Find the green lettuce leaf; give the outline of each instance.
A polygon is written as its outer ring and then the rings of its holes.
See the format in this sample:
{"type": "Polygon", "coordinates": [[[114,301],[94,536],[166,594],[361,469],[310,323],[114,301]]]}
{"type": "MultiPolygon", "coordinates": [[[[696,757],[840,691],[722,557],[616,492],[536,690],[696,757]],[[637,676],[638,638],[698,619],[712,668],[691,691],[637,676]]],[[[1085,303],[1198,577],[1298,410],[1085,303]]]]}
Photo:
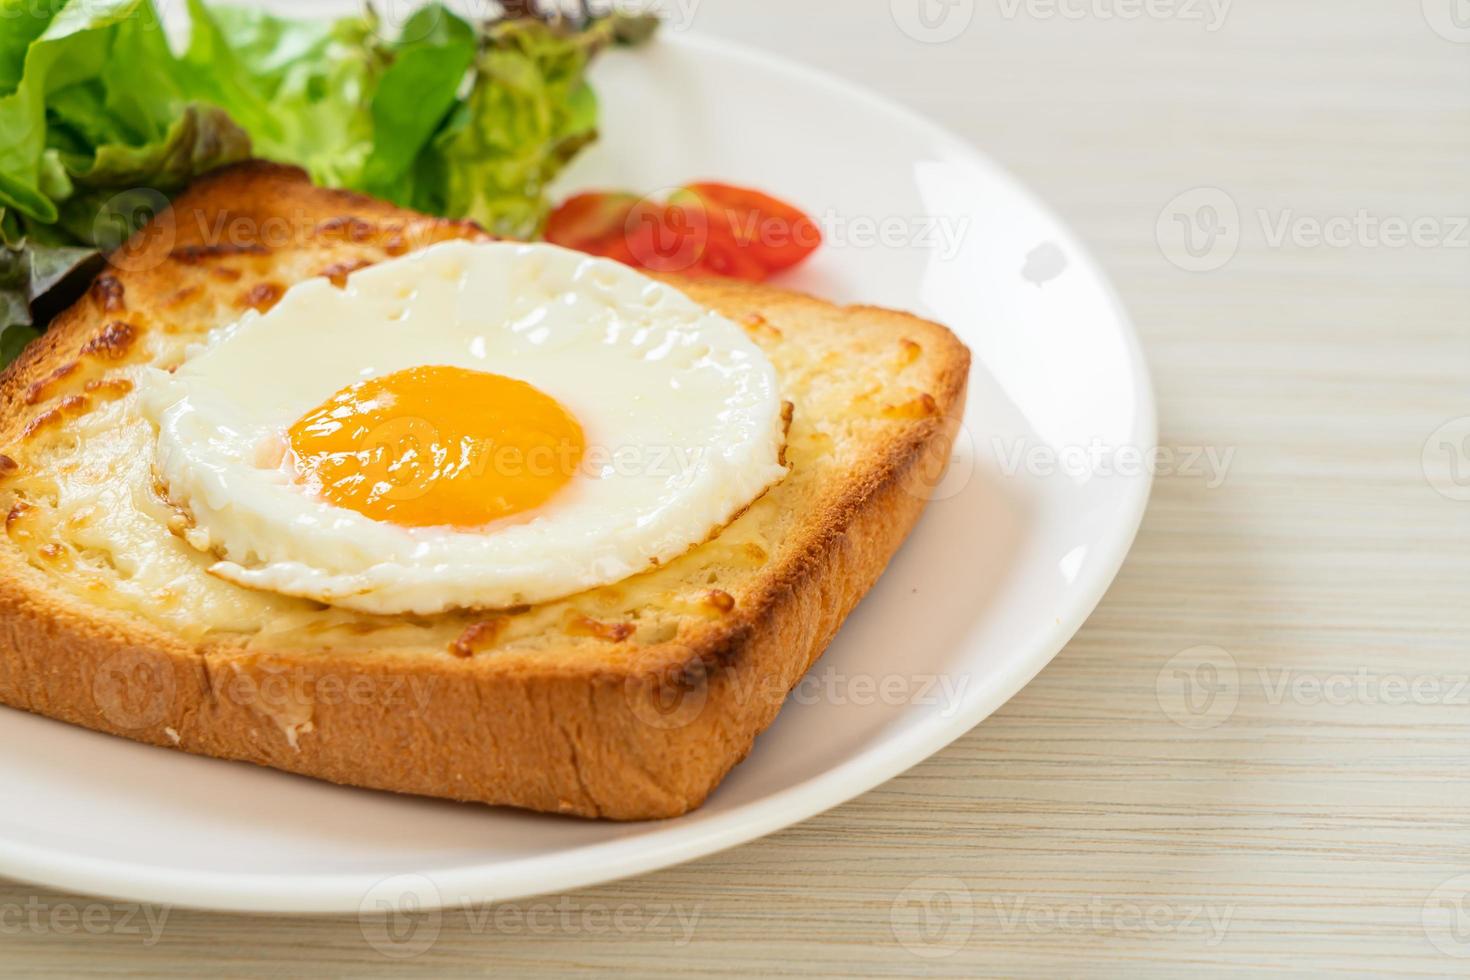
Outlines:
{"type": "Polygon", "coordinates": [[[111,138],[95,140],[95,144],[112,143],[146,144],[163,138],[175,123],[182,105],[202,101],[197,93],[186,90],[183,72],[151,3],[140,3],[132,15],[116,26],[109,58],[99,74],[97,82],[103,93],[103,106],[108,120],[112,123],[111,138]]]}
{"type": "Polygon", "coordinates": [[[357,16],[332,22],[287,20],[254,7],[222,5],[208,8],[201,0],[189,0],[191,38],[182,59],[182,71],[192,95],[219,107],[250,134],[258,156],[303,165],[317,182],[334,186],[351,185],[370,149],[372,127],[360,105],[370,94],[378,68],[366,19],[357,16]]]}
{"type": "Polygon", "coordinates": [[[169,196],[183,188],[198,174],[250,156],[250,138],[220,108],[189,104],[161,140],[141,146],[110,144],[98,147],[89,162],[70,176],[76,192],[61,204],[58,224],[73,240],[109,250],[117,247],[160,208],[169,196]]]}
{"type": "Polygon", "coordinates": [[[417,159],[459,101],[460,90],[476,55],[477,39],[471,26],[437,3],[422,8],[405,24],[400,38],[390,52],[391,62],[383,72],[370,106],[375,139],[362,176],[360,190],[406,206],[415,203],[411,172],[417,159]]]}
{"type": "MultiPolygon", "coordinates": [[[[17,245],[0,244],[0,363],[8,364],[37,333],[36,324],[43,321],[40,306],[46,297],[68,281],[81,283],[97,270],[102,260],[95,248],[46,246],[28,242],[17,245]]],[[[51,308],[43,316],[54,314],[58,310],[51,308]]]]}
{"type": "Polygon", "coordinates": [[[568,35],[536,20],[513,20],[491,28],[476,65],[476,78],[470,97],[449,122],[432,149],[442,158],[442,168],[434,166],[446,179],[441,203],[437,188],[423,189],[424,201],[451,215],[475,219],[494,234],[517,238],[537,237],[549,209],[545,188],[578,152],[597,138],[597,102],[584,74],[592,54],[614,40],[610,21],[600,21],[586,31],[568,35]]]}

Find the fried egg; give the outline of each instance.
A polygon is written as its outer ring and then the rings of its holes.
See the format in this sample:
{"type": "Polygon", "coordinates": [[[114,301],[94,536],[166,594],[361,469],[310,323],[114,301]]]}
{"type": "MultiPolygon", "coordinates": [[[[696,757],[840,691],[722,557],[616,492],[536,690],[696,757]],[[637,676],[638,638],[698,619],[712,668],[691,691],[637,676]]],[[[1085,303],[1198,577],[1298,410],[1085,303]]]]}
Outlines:
{"type": "Polygon", "coordinates": [[[187,542],[217,557],[209,571],[231,582],[366,612],[431,614],[457,608],[502,608],[547,601],[624,579],[706,541],[784,475],[785,426],[776,371],[737,325],[626,266],[548,245],[450,242],[355,272],[340,288],[322,277],[297,284],[266,314],[250,313],[197,347],[172,372],[152,371],[144,383],[143,411],[157,427],[155,471],[171,502],[188,516],[187,542]]]}

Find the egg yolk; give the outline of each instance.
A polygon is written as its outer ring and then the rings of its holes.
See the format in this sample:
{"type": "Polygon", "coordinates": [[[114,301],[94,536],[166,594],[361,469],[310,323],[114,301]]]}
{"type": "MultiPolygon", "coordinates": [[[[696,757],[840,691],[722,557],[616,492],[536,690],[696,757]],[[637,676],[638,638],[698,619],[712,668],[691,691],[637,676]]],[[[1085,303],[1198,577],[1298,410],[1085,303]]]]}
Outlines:
{"type": "Polygon", "coordinates": [[[289,445],[296,468],[306,488],[321,499],[376,520],[407,527],[439,526],[474,527],[540,507],[572,478],[585,452],[584,433],[575,418],[555,400],[528,383],[496,374],[446,366],[422,366],[346,386],[289,428],[289,445]]]}

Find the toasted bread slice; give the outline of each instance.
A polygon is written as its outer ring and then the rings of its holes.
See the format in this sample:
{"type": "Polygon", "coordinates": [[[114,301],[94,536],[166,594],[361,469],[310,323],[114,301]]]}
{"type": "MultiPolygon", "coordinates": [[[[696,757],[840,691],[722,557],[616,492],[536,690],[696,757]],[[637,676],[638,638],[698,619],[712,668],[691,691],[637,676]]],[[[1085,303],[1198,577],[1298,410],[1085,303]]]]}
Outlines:
{"type": "Polygon", "coordinates": [[[191,344],[251,307],[266,308],[294,283],[321,274],[341,281],[357,268],[443,239],[481,237],[473,225],[423,217],[358,195],[317,189],[296,169],[250,162],[201,180],[114,256],[91,288],[0,380],[0,629],[0,702],[155,745],[254,763],[357,786],[618,820],[669,817],[695,808],[745,754],[903,541],[944,465],[965,394],[969,353],[946,329],[911,316],[872,308],[842,308],[782,290],[733,282],[675,281],[689,296],[740,323],[772,359],[793,409],[787,449],[792,474],[712,539],[662,567],[608,587],[531,608],[427,617],[370,616],[240,587],[207,574],[212,559],[189,548],[152,472],[152,427],[140,416],[133,384],[143,365],[177,365],[191,344]]]}

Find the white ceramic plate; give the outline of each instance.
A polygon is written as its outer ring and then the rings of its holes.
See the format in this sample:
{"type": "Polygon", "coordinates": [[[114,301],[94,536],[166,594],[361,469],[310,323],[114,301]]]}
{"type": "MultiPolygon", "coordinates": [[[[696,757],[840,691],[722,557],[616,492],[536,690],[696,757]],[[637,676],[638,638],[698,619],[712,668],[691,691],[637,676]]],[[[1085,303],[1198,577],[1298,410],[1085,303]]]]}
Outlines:
{"type": "Polygon", "coordinates": [[[162,751],[0,708],[0,842],[0,873],[72,890],[145,901],[247,911],[349,912],[410,901],[423,908],[484,902],[575,888],[674,864],[759,837],[846,801],[918,763],[976,725],[1031,679],[1074,634],[1118,571],[1143,513],[1151,482],[1141,461],[1155,444],[1155,415],[1146,369],[1127,319],[1108,284],[1067,230],[1020,186],[973,149],[907,111],[839,81],[743,49],[682,36],[640,52],[610,54],[597,69],[606,137],[562,182],[565,189],[601,186],[652,189],[710,177],[746,183],[793,200],[820,218],[831,244],[789,284],[825,296],[910,309],[953,327],[976,355],[966,427],[948,477],[914,534],[775,723],[701,810],[675,821],[628,825],[588,822],[347,789],[258,768],[162,751]]]}

